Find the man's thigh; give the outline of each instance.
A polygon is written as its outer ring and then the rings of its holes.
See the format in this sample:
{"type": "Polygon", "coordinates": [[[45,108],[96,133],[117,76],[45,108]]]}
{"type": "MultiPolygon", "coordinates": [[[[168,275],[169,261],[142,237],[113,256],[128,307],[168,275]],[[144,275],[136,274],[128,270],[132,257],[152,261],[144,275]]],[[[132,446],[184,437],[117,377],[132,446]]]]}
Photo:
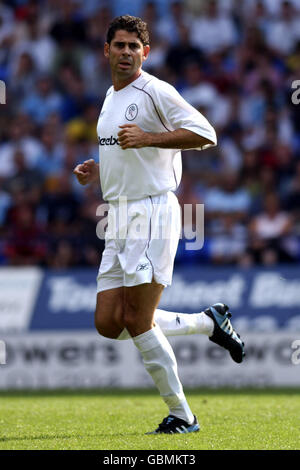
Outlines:
{"type": "Polygon", "coordinates": [[[119,262],[118,255],[120,247],[116,240],[112,239],[106,239],[105,244],[105,249],[103,253],[98,273],[97,280],[97,292],[102,292],[110,290],[115,290],[123,285],[123,272],[119,262]]]}
{"type": "Polygon", "coordinates": [[[104,336],[111,338],[117,338],[124,328],[124,322],[123,318],[124,314],[124,287],[119,287],[98,292],[95,313],[95,325],[99,333],[104,336]]]}
{"type": "Polygon", "coordinates": [[[152,328],[154,325],[154,313],[159,303],[164,287],[164,286],[153,281],[152,282],[130,287],[124,287],[124,325],[132,336],[136,336],[145,332],[152,328]]]}

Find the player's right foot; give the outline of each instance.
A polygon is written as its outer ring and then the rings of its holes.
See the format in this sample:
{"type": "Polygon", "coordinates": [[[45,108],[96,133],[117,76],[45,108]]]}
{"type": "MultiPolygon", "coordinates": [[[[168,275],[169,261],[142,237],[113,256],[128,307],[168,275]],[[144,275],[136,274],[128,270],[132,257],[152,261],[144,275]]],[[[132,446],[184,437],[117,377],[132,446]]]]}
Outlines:
{"type": "Polygon", "coordinates": [[[190,424],[183,420],[172,415],[167,416],[159,425],[157,429],[151,432],[145,434],[167,434],[184,433],[188,433],[195,432],[199,431],[200,427],[198,422],[196,416],[194,416],[194,420],[192,424],[190,424]]]}
{"type": "Polygon", "coordinates": [[[231,318],[231,314],[228,306],[222,303],[217,303],[203,311],[204,313],[210,317],[214,321],[214,326],[213,335],[209,337],[209,340],[223,347],[228,350],[233,360],[238,363],[242,362],[245,355],[244,348],[244,343],[240,338],[240,337],[233,328],[229,319],[231,318]]]}

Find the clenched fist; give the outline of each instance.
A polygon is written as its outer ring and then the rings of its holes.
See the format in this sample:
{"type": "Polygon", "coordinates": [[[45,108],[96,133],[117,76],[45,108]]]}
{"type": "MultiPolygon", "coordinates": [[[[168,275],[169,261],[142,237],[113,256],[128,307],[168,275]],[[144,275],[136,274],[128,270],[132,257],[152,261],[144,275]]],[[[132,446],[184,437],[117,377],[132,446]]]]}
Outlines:
{"type": "Polygon", "coordinates": [[[73,171],[74,174],[76,175],[77,179],[81,185],[85,185],[91,183],[95,181],[99,178],[99,165],[92,159],[90,159],[85,161],[81,164],[77,165],[73,171]]]}
{"type": "Polygon", "coordinates": [[[122,149],[135,148],[140,148],[145,147],[150,145],[150,134],[144,131],[134,124],[127,124],[119,126],[122,130],[118,134],[118,140],[122,149]]]}

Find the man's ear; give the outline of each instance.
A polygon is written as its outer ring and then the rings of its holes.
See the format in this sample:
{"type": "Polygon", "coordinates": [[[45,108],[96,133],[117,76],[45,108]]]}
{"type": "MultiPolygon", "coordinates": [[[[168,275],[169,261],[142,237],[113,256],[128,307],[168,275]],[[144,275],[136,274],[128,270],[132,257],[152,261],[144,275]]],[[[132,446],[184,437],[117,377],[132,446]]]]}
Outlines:
{"type": "Polygon", "coordinates": [[[143,56],[143,60],[144,62],[147,58],[149,54],[150,50],[150,46],[148,45],[144,46],[143,47],[143,51],[144,51],[143,56]]]}
{"type": "Polygon", "coordinates": [[[109,44],[106,42],[104,45],[104,55],[107,59],[109,56],[109,44]]]}

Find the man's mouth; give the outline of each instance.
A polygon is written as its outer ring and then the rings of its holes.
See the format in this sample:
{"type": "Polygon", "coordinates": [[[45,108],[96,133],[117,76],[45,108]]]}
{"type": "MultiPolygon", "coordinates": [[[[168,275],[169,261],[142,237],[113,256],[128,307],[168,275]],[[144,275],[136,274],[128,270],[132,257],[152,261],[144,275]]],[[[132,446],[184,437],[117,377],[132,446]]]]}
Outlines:
{"type": "Polygon", "coordinates": [[[128,61],[121,61],[120,60],[119,65],[122,69],[126,69],[130,67],[131,67],[131,63],[128,61]]]}

